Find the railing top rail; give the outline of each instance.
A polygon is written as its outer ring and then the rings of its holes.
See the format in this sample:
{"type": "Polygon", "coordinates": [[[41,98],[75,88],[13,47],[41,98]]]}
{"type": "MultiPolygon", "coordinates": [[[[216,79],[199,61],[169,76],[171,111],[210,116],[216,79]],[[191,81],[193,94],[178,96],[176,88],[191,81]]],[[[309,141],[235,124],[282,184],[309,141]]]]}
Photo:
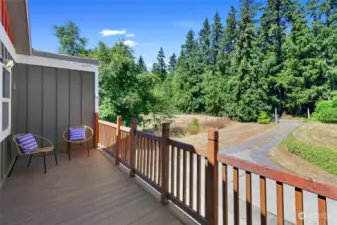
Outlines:
{"type": "Polygon", "coordinates": [[[195,153],[201,156],[207,157],[207,150],[206,150],[199,148],[195,148],[193,145],[178,141],[173,139],[169,139],[169,140],[168,144],[181,149],[184,150],[194,153],[195,153]]]}
{"type": "Polygon", "coordinates": [[[155,135],[157,134],[148,133],[143,131],[137,130],[137,135],[138,135],[149,138],[150,139],[152,139],[156,141],[161,141],[161,136],[155,135]]]}
{"type": "Polygon", "coordinates": [[[116,124],[109,122],[101,120],[97,121],[100,123],[98,124],[102,124],[116,128],[117,128],[117,124],[116,124]]]}
{"type": "Polygon", "coordinates": [[[131,128],[130,127],[120,126],[120,128],[121,130],[126,132],[130,132],[131,128]]]}
{"type": "Polygon", "coordinates": [[[217,156],[217,161],[227,165],[235,167],[258,175],[298,188],[310,192],[329,198],[333,200],[337,200],[337,187],[330,184],[318,181],[308,178],[302,177],[286,172],[268,167],[266,166],[260,165],[244,160],[221,154],[219,153],[217,156]]]}

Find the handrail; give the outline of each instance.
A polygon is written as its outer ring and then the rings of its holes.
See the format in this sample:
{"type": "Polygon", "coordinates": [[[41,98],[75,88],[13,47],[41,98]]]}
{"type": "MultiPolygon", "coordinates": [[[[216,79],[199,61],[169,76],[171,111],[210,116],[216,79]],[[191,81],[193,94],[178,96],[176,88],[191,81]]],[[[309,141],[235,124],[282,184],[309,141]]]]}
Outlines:
{"type": "MultiPolygon", "coordinates": [[[[267,224],[267,184],[266,179],[270,179],[276,182],[277,224],[284,224],[285,220],[284,209],[284,197],[283,190],[284,184],[295,187],[295,205],[296,215],[304,214],[303,198],[304,200],[303,190],[317,194],[318,208],[318,219],[321,224],[327,224],[327,198],[337,201],[337,187],[329,184],[289,173],[230,156],[218,153],[218,131],[212,129],[208,134],[208,149],[202,149],[196,148],[192,145],[169,138],[169,125],[163,123],[161,136],[137,130],[137,119],[132,119],[132,128],[127,128],[120,126],[122,117],[118,117],[117,124],[99,120],[100,136],[109,148],[115,150],[108,150],[116,159],[117,164],[121,163],[130,169],[130,177],[137,175],[148,184],[161,193],[161,201],[164,205],[169,200],[178,207],[201,224],[208,224],[213,225],[218,224],[218,212],[219,202],[222,201],[223,209],[223,224],[228,224],[229,204],[233,204],[234,224],[240,224],[240,203],[241,199],[239,194],[240,188],[240,182],[239,170],[243,170],[245,174],[246,186],[246,216],[247,224],[252,224],[253,212],[252,195],[252,175],[259,175],[260,187],[260,206],[261,224],[267,224]],[[228,202],[228,183],[233,181],[233,202],[228,202]],[[228,182],[228,166],[233,167],[233,180],[228,182]],[[219,188],[221,183],[223,199],[219,199],[219,188]],[[222,170],[222,179],[218,178],[219,170],[222,170]],[[201,189],[207,190],[202,194],[201,189]]],[[[303,224],[303,218],[297,216],[295,224],[303,224]]]]}
{"type": "Polygon", "coordinates": [[[337,190],[336,186],[330,185],[332,184],[325,183],[309,178],[298,176],[290,173],[275,169],[265,166],[253,163],[248,161],[222,154],[218,154],[217,157],[218,162],[232,166],[248,172],[268,178],[278,182],[302,189],[303,190],[324,196],[333,200],[337,200],[337,190]]]}

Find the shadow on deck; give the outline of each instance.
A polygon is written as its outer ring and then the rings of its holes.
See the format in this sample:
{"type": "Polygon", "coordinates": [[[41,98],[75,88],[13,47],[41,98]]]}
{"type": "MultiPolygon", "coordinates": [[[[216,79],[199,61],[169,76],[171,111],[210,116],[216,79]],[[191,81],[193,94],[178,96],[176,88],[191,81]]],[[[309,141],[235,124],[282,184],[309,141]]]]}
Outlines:
{"type": "Polygon", "coordinates": [[[12,173],[11,177],[7,179],[1,191],[0,224],[39,224],[43,225],[60,224],[79,224],[83,225],[102,224],[110,225],[139,224],[169,224],[173,225],[182,223],[169,212],[168,208],[163,206],[126,175],[97,150],[91,150],[91,156],[87,158],[86,151],[74,151],[72,155],[72,160],[68,162],[67,155],[63,154],[59,154],[59,166],[55,165],[53,156],[47,156],[47,174],[44,174],[43,163],[43,158],[39,157],[33,158],[31,166],[27,169],[28,157],[20,157],[12,173]]]}

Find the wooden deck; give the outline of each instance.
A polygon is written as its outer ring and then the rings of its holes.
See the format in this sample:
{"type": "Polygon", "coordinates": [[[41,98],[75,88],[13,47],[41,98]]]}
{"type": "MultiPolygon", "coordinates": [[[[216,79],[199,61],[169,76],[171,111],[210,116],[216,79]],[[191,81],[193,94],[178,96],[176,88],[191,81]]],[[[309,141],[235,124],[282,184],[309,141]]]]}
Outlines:
{"type": "Polygon", "coordinates": [[[114,165],[97,150],[91,150],[91,156],[87,158],[86,151],[74,151],[72,155],[72,160],[68,161],[66,154],[59,155],[59,166],[55,165],[53,156],[47,156],[47,174],[44,174],[43,161],[41,157],[33,158],[30,168],[26,167],[29,158],[19,158],[10,178],[7,179],[1,191],[0,224],[8,224],[12,225],[21,224],[48,225],[55,224],[110,225],[114,224],[118,225],[131,224],[168,224],[173,225],[182,223],[169,212],[167,207],[163,206],[142,189],[135,181],[127,176],[114,165]]]}

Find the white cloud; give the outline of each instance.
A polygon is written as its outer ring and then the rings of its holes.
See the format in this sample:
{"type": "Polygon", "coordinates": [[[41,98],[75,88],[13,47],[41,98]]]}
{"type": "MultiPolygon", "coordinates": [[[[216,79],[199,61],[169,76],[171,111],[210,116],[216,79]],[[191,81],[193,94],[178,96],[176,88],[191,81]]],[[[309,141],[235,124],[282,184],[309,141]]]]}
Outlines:
{"type": "Polygon", "coordinates": [[[126,37],[134,37],[135,35],[136,34],[128,33],[130,34],[125,34],[126,37]]]}
{"type": "Polygon", "coordinates": [[[104,29],[106,30],[102,30],[100,33],[100,35],[104,37],[109,36],[121,35],[126,34],[126,30],[110,30],[104,29]]]}
{"type": "Polygon", "coordinates": [[[138,44],[137,43],[131,40],[126,40],[122,42],[124,43],[122,44],[124,44],[130,47],[134,47],[138,44]]]}

